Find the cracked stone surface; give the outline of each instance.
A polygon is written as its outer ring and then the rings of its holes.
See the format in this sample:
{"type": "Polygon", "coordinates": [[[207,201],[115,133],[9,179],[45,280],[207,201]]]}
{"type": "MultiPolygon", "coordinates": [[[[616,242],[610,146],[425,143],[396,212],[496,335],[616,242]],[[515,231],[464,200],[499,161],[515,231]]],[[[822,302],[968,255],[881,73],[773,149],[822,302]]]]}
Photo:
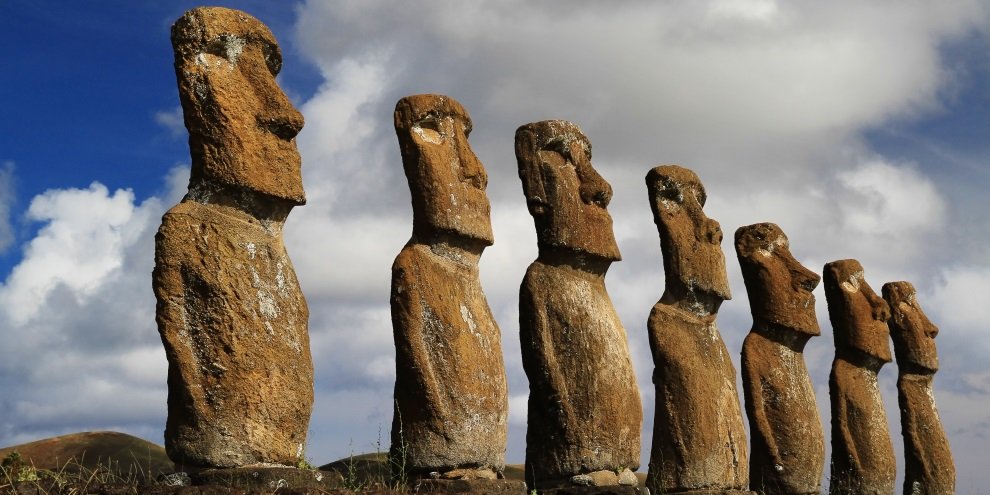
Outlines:
{"type": "Polygon", "coordinates": [[[190,139],[192,166],[188,194],[164,215],[156,239],[153,286],[157,301],[156,319],[168,361],[168,417],[164,434],[167,453],[180,469],[227,468],[261,464],[296,465],[303,457],[313,398],[313,370],[308,337],[308,309],[283,243],[282,227],[292,207],[305,202],[295,138],[304,121],[274,80],[282,65],[278,46],[268,27],[244,12],[223,8],[196,8],[185,13],[171,28],[180,98],[190,139]]]}
{"type": "Polygon", "coordinates": [[[827,263],[824,268],[823,280],[835,345],[835,355],[829,380],[831,411],[831,441],[832,445],[830,493],[893,494],[896,470],[894,452],[879,386],[877,380],[880,368],[891,360],[887,322],[890,312],[888,304],[874,292],[866,281],[863,268],[857,260],[848,259],[827,263]]]}
{"type": "Polygon", "coordinates": [[[604,277],[611,263],[620,259],[607,207],[612,195],[611,187],[591,166],[591,143],[574,123],[553,120],[522,125],[515,133],[516,156],[525,196],[536,226],[539,256],[529,267],[520,288],[520,337],[523,365],[530,383],[526,457],[527,481],[532,488],[567,486],[576,475],[587,475],[597,483],[618,485],[617,471],[639,468],[642,410],[625,331],[606,290],[604,277]]]}
{"type": "Polygon", "coordinates": [[[950,446],[935,403],[933,380],[939,366],[935,340],[939,330],[927,317],[918,302],[916,290],[910,282],[889,282],[882,287],[882,295],[892,311],[888,324],[893,343],[898,370],[897,385],[905,463],[904,493],[932,494],[956,494],[955,469],[950,446]]]}
{"type": "Polygon", "coordinates": [[[467,112],[457,101],[443,95],[416,95],[403,98],[396,105],[394,120],[404,168],[412,196],[413,234],[392,265],[391,309],[396,355],[395,407],[391,435],[391,456],[402,461],[409,476],[426,478],[431,471],[450,477],[480,479],[497,477],[504,470],[508,413],[507,390],[500,333],[480,284],[478,263],[484,249],[493,243],[485,169],[467,142],[473,124],[467,112]]]}
{"type": "Polygon", "coordinates": [[[749,474],[746,437],[736,385],[735,370],[716,325],[717,312],[721,303],[731,297],[721,246],[722,232],[718,222],[707,217],[703,210],[707,197],[701,181],[693,171],[676,165],[655,167],[646,175],[646,184],[661,243],[665,276],[665,291],[653,308],[647,324],[655,368],[653,379],[656,389],[656,402],[652,448],[646,485],[653,494],[696,490],[742,490],[748,486],[749,474]]]}
{"type": "Polygon", "coordinates": [[[802,353],[809,339],[821,334],[815,312],[815,298],[812,292],[820,281],[820,277],[800,264],[790,252],[788,238],[776,224],[761,223],[738,228],[735,234],[735,248],[742,271],[753,319],[753,326],[743,344],[741,361],[745,406],[750,426],[750,487],[764,494],[819,494],[825,461],[824,433],[810,376],[802,353]]]}

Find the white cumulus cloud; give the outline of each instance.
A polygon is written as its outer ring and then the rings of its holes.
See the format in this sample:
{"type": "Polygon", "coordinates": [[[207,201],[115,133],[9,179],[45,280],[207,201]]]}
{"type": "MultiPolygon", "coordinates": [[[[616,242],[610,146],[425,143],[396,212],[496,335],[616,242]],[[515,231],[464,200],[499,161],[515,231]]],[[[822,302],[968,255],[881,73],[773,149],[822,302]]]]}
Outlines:
{"type": "MultiPolygon", "coordinates": [[[[316,399],[308,450],[317,463],[388,445],[394,358],[388,302],[390,263],[410,235],[412,214],[392,122],[392,110],[399,97],[432,91],[459,99],[473,117],[472,147],[488,171],[495,243],[481,260],[483,286],[500,327],[511,395],[509,460],[521,463],[527,383],[521,366],[518,333],[518,284],[536,253],[534,225],[525,208],[513,150],[513,133],[520,124],[554,117],[574,120],[594,143],[594,164],[616,192],[610,207],[624,260],[612,266],[606,281],[628,336],[645,408],[644,461],[649,452],[654,398],[645,321],[663,289],[662,259],[642,177],[655,165],[674,162],[696,170],[708,189],[707,215],[721,222],[733,298],[722,306],[719,327],[734,359],[752,321],[731,240],[737,226],[773,220],[790,236],[792,252],[813,271],[835,258],[860,258],[875,290],[888,280],[910,279],[928,299],[921,302],[941,329],[940,346],[966,356],[966,365],[944,357],[939,384],[983,377],[988,369],[965,342],[988,317],[974,298],[990,279],[986,258],[948,259],[951,243],[990,244],[990,234],[953,225],[959,200],[937,186],[938,164],[904,162],[873,151],[864,133],[892,123],[924,117],[942,105],[941,94],[955,83],[939,49],[951,40],[990,28],[984,4],[974,0],[939,4],[791,3],[770,0],[679,2],[397,2],[385,0],[311,0],[299,4],[294,47],[317,66],[325,82],[300,106],[307,124],[298,137],[309,204],[292,211],[285,228],[286,243],[311,309],[310,329],[316,373],[316,399]]],[[[0,418],[12,418],[0,431],[0,443],[23,433],[101,424],[98,413],[127,400],[108,420],[159,440],[164,417],[164,359],[154,325],[150,275],[157,216],[181,197],[188,175],[184,167],[169,173],[159,199],[137,200],[132,193],[95,184],[86,189],[52,190],[32,200],[27,219],[43,226],[25,246],[23,259],[0,288],[0,338],[13,347],[0,348],[0,384],[19,398],[0,398],[0,418]],[[52,405],[62,403],[98,411],[80,420],[52,405]],[[24,358],[59,364],[24,375],[24,358]]],[[[824,333],[807,346],[808,363],[818,391],[825,385],[833,349],[821,288],[817,303],[824,333]]],[[[979,415],[945,413],[959,422],[957,436],[976,429],[979,415]]],[[[969,385],[967,398],[951,404],[990,404],[987,391],[969,385]]],[[[177,122],[167,111],[158,120],[166,126],[177,122]]],[[[979,456],[969,443],[958,456],[979,456]]],[[[895,366],[882,371],[888,386],[895,366]]]]}

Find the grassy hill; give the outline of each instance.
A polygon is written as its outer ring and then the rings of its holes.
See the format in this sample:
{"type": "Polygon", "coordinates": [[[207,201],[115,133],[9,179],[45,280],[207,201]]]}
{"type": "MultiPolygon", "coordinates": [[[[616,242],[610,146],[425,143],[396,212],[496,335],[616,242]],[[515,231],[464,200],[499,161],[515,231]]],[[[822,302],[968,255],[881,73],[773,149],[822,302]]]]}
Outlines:
{"type": "Polygon", "coordinates": [[[0,448],[0,459],[4,459],[13,452],[17,452],[23,465],[32,466],[37,469],[73,472],[83,470],[92,471],[99,467],[124,475],[133,473],[137,477],[149,477],[153,479],[159,474],[173,471],[173,464],[168,458],[163,447],[136,437],[122,433],[105,431],[75,433],[3,448],[0,448]]]}

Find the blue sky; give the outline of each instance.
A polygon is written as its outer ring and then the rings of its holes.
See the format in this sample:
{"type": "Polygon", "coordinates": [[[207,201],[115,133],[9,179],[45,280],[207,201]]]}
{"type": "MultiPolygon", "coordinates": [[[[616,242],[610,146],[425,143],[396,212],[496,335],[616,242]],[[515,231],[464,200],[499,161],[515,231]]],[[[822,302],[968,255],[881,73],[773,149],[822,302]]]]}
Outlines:
{"type": "MultiPolygon", "coordinates": [[[[857,257],[874,289],[891,280],[912,280],[929,317],[941,327],[936,394],[959,468],[959,493],[974,493],[990,481],[982,465],[990,438],[990,340],[985,289],[990,283],[990,167],[989,7],[978,1],[869,5],[851,1],[788,4],[767,0],[680,2],[486,2],[308,1],[286,3],[243,1],[219,3],[247,11],[272,27],[286,59],[279,81],[308,122],[298,138],[309,202],[289,216],[285,239],[311,308],[310,330],[316,371],[316,398],[308,451],[317,464],[368,449],[387,438],[394,367],[388,302],[389,265],[411,231],[409,199],[390,119],[397,98],[423,92],[445,93],[459,100],[475,118],[471,144],[488,171],[496,242],[482,257],[483,284],[502,332],[512,400],[509,461],[522,462],[526,381],[518,358],[517,284],[536,252],[532,220],[526,212],[512,150],[513,131],[523,123],[550,118],[571,119],[583,128],[594,145],[594,165],[616,190],[610,209],[624,259],[609,271],[607,285],[628,333],[646,412],[643,451],[648,453],[654,397],[644,323],[664,284],[659,245],[642,182],[647,169],[671,162],[695,169],[708,189],[707,214],[722,223],[733,300],[722,305],[718,326],[735,358],[752,321],[730,239],[737,226],[773,220],[789,235],[793,254],[815,272],[827,261],[857,257]]],[[[150,287],[154,235],[161,215],[184,194],[189,159],[178,104],[168,32],[170,25],[192,2],[70,2],[7,0],[0,5],[0,82],[0,265],[0,446],[80,430],[117,429],[160,443],[165,411],[165,362],[154,324],[154,300],[150,287]]],[[[828,430],[827,374],[833,351],[823,292],[816,291],[823,336],[810,342],[805,353],[828,430]]],[[[880,372],[894,444],[899,449],[894,363],[880,372]]]]}

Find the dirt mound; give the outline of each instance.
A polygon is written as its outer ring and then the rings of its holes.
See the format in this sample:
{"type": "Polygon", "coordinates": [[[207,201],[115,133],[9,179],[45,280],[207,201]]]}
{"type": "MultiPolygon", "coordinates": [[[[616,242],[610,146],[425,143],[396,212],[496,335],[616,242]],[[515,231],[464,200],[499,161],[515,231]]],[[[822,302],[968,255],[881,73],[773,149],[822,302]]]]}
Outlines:
{"type": "Polygon", "coordinates": [[[138,477],[149,477],[153,479],[159,474],[174,471],[173,464],[168,458],[163,447],[133,436],[117,432],[105,431],[101,432],[83,432],[59,436],[4,448],[0,448],[0,460],[17,451],[23,464],[52,471],[60,471],[94,470],[98,467],[107,468],[114,472],[125,474],[133,473],[138,477]]]}

